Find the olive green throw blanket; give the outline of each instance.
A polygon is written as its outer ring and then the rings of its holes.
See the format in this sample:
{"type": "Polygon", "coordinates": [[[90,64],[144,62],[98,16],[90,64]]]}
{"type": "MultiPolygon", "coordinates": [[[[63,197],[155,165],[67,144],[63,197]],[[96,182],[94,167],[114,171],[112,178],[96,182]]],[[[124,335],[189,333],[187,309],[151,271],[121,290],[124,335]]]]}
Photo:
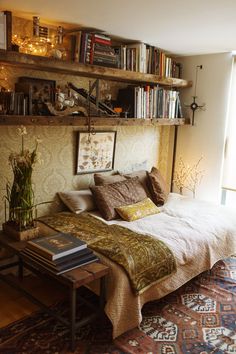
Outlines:
{"type": "Polygon", "coordinates": [[[176,265],[174,257],[169,248],[161,241],[147,235],[143,235],[117,225],[108,225],[100,220],[86,213],[77,215],[67,212],[63,212],[37,219],[54,229],[60,232],[70,233],[75,236],[86,242],[90,248],[104,255],[124,268],[129,277],[132,288],[137,295],[142,292],[148,287],[173,273],[176,269],[176,265]]]}

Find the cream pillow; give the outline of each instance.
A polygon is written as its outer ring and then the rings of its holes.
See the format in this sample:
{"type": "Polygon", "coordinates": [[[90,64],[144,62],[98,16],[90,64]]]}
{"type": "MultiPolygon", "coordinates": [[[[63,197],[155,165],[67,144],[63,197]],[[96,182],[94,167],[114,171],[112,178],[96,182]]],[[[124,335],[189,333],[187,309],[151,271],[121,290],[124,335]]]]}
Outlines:
{"type": "Polygon", "coordinates": [[[78,214],[84,211],[90,211],[96,209],[93,196],[91,191],[88,189],[84,190],[59,192],[58,193],[58,194],[63,203],[74,213],[78,214]]]}
{"type": "Polygon", "coordinates": [[[145,198],[145,199],[134,204],[117,207],[115,209],[121,217],[123,219],[127,221],[132,221],[151,215],[156,214],[160,212],[159,208],[152,202],[150,198],[145,198]]]}

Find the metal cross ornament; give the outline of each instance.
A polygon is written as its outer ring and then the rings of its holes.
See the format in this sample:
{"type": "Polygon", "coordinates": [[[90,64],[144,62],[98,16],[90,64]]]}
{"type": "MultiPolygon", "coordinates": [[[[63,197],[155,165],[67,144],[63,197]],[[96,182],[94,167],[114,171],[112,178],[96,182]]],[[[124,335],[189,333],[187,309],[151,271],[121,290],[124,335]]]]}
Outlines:
{"type": "Polygon", "coordinates": [[[195,111],[198,109],[203,109],[205,107],[205,103],[204,103],[201,105],[199,105],[196,101],[197,97],[196,92],[197,84],[198,72],[199,68],[200,70],[204,67],[202,65],[198,65],[197,67],[196,65],[196,70],[195,87],[194,91],[193,102],[189,105],[185,104],[185,107],[189,107],[192,111],[192,117],[191,124],[194,125],[194,121],[195,111]]]}

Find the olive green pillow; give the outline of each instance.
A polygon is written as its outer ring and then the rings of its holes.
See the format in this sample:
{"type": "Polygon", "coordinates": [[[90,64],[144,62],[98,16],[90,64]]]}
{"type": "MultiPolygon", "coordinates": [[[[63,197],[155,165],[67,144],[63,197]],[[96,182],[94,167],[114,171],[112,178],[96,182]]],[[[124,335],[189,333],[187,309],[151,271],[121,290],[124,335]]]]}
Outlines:
{"type": "Polygon", "coordinates": [[[115,209],[121,217],[123,219],[127,221],[132,221],[137,220],[146,216],[152,215],[160,212],[159,208],[152,202],[150,198],[145,198],[145,199],[141,201],[134,204],[128,205],[123,206],[115,208],[115,209]]]}

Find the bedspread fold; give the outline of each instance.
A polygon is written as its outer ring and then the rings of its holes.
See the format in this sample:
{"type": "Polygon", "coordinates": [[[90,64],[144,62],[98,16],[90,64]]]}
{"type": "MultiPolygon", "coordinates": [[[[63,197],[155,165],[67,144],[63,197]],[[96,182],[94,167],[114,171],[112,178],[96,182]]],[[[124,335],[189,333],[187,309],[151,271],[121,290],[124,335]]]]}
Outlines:
{"type": "Polygon", "coordinates": [[[59,232],[70,233],[75,236],[86,242],[90,248],[102,254],[118,264],[125,270],[128,276],[130,283],[135,295],[140,294],[154,284],[173,274],[176,270],[176,264],[175,259],[171,251],[163,241],[155,239],[151,236],[138,233],[124,227],[116,225],[109,225],[94,217],[86,213],[82,213],[78,215],[66,212],[63,212],[39,218],[39,221],[44,223],[59,232]]]}

